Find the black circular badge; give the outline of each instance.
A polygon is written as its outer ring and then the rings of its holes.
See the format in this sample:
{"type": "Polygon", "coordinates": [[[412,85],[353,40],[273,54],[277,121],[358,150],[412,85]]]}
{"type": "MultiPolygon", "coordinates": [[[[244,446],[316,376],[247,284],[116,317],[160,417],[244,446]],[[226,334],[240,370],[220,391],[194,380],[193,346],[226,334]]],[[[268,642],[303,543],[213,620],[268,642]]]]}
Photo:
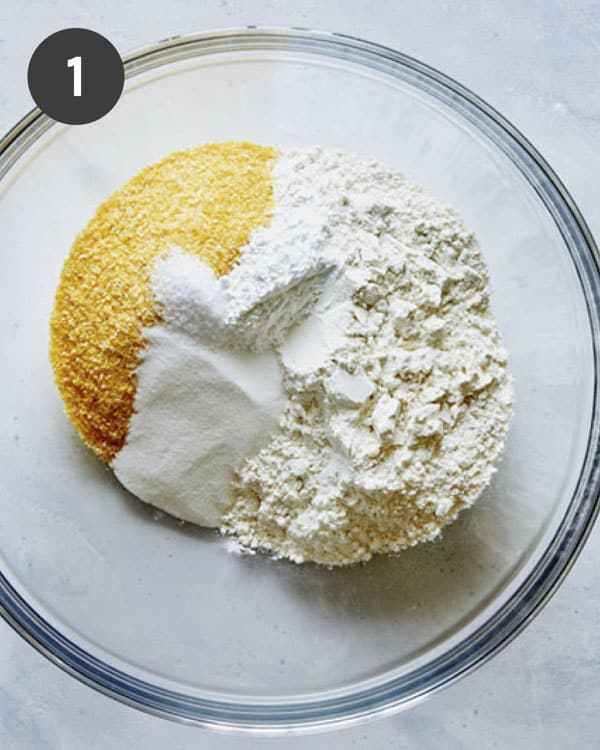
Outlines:
{"type": "Polygon", "coordinates": [[[80,28],[69,28],[54,33],[41,42],[33,54],[28,67],[28,83],[30,92],[35,102],[44,113],[60,122],[70,124],[85,124],[100,119],[112,109],[121,95],[124,83],[124,66],[118,51],[105,37],[91,30],[80,28]]]}

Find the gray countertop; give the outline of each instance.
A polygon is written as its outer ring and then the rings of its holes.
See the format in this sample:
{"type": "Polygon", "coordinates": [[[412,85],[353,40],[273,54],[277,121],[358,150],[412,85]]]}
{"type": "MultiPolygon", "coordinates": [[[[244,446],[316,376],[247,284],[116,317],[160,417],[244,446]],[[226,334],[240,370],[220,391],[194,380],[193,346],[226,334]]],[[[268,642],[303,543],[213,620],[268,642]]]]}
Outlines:
{"type": "MultiPolygon", "coordinates": [[[[108,36],[122,53],[172,35],[211,28],[255,24],[320,28],[352,34],[394,47],[441,69],[475,91],[503,113],[538,147],[567,185],[595,234],[600,236],[600,7],[592,1],[504,0],[406,3],[395,0],[306,0],[286,3],[280,0],[170,0],[166,2],[107,0],[3,0],[0,7],[0,130],[5,131],[32,106],[26,83],[26,68],[33,50],[46,35],[68,26],[85,26],[108,36]]],[[[400,715],[333,733],[264,740],[209,732],[164,721],[127,708],[85,687],[47,662],[0,620],[0,748],[41,750],[153,748],[190,749],[307,748],[479,748],[593,748],[600,742],[600,647],[596,635],[600,612],[600,538],[596,530],[563,586],[533,624],[511,645],[484,667],[444,692],[400,715]]]]}

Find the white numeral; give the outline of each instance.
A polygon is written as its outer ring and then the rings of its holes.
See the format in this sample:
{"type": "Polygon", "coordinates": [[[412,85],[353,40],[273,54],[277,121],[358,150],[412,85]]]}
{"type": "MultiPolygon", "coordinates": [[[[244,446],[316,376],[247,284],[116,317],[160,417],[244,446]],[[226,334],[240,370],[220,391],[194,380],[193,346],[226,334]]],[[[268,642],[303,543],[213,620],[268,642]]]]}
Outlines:
{"type": "Polygon", "coordinates": [[[73,96],[79,97],[82,95],[81,90],[81,64],[82,60],[81,56],[77,56],[67,60],[67,66],[74,68],[73,81],[73,96]]]}

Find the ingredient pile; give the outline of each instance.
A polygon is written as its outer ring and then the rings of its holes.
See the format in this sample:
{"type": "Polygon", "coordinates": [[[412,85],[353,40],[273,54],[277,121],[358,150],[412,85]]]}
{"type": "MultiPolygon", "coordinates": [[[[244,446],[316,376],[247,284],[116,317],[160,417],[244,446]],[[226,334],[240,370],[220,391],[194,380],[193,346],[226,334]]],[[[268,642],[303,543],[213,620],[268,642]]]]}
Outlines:
{"type": "Polygon", "coordinates": [[[299,562],[346,565],[436,538],[442,528],[477,499],[490,480],[503,445],[511,413],[511,390],[506,358],[490,308],[487,273],[474,237],[454,212],[376,161],[318,147],[282,151],[245,142],[224,142],[177,152],[143,170],[105,201],[74,244],[64,266],[52,315],[50,356],[67,413],[83,440],[111,467],[122,484],[141,499],[177,517],[231,535],[243,549],[256,549],[299,562]]]}

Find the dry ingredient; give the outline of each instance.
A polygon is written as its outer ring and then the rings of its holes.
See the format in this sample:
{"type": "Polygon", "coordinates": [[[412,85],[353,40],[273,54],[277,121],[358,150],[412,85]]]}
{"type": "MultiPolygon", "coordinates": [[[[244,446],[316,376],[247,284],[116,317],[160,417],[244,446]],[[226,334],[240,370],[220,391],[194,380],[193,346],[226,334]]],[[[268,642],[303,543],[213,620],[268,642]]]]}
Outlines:
{"type": "Polygon", "coordinates": [[[313,314],[295,329],[280,348],[287,399],[281,430],[257,455],[246,460],[239,472],[235,503],[224,518],[223,529],[237,537],[242,546],[265,549],[298,562],[309,560],[335,566],[368,559],[377,552],[396,552],[420,541],[433,539],[460,510],[474,502],[492,477],[494,462],[502,450],[511,410],[511,390],[504,353],[490,309],[487,274],[473,236],[454,213],[380,164],[341,153],[311,149],[282,156],[295,163],[298,201],[325,207],[328,232],[342,252],[313,314]]]}
{"type": "MultiPolygon", "coordinates": [[[[180,242],[155,221],[150,250],[138,250],[127,272],[139,274],[135,281],[122,281],[122,271],[110,278],[94,316],[87,309],[73,319],[71,306],[78,300],[71,287],[86,271],[84,260],[92,245],[89,227],[75,245],[74,259],[64,272],[53,322],[53,362],[68,411],[83,435],[112,466],[121,481],[144,500],[201,525],[218,525],[244,548],[261,549],[295,561],[341,566],[433,538],[460,510],[475,501],[489,481],[503,444],[511,412],[511,393],[505,354],[490,310],[486,271],[474,238],[454,213],[380,163],[315,147],[278,153],[249,144],[213,144],[205,155],[223,162],[197,172],[199,205],[215,219],[197,243],[180,242]],[[96,432],[82,428],[81,412],[96,429],[94,408],[77,406],[77,390],[103,354],[106,360],[90,382],[96,388],[113,347],[116,358],[127,340],[109,335],[115,322],[98,327],[98,314],[114,315],[122,286],[135,289],[140,309],[127,319],[131,339],[121,381],[134,389],[122,438],[93,442],[96,432]],[[97,344],[84,370],[68,371],[84,344],[70,330],[82,315],[97,344]],[[220,222],[236,222],[236,213],[220,214],[214,203],[227,197],[229,189],[235,191],[234,210],[243,209],[237,230],[229,234],[220,222]],[[214,176],[209,188],[202,187],[205,174],[214,176]],[[246,185],[254,204],[239,193],[246,185]]],[[[154,174],[153,191],[162,197],[167,187],[177,193],[177,158],[166,171],[154,174]]],[[[132,244],[143,234],[126,230],[122,212],[110,229],[132,244]]],[[[189,156],[183,153],[186,195],[193,195],[189,156]]],[[[189,204],[178,220],[199,222],[200,208],[189,204]]],[[[99,249],[108,225],[95,223],[99,249]]],[[[111,404],[109,388],[101,387],[99,400],[111,404]]]]}
{"type": "Polygon", "coordinates": [[[138,369],[135,411],[130,421],[126,444],[115,457],[112,467],[121,483],[142,500],[159,507],[177,517],[203,526],[218,527],[224,511],[233,502],[232,485],[235,467],[241,465],[243,458],[257,452],[277,428],[283,403],[280,368],[273,353],[232,352],[212,346],[161,324],[146,331],[147,342],[143,361],[138,369]]]}

